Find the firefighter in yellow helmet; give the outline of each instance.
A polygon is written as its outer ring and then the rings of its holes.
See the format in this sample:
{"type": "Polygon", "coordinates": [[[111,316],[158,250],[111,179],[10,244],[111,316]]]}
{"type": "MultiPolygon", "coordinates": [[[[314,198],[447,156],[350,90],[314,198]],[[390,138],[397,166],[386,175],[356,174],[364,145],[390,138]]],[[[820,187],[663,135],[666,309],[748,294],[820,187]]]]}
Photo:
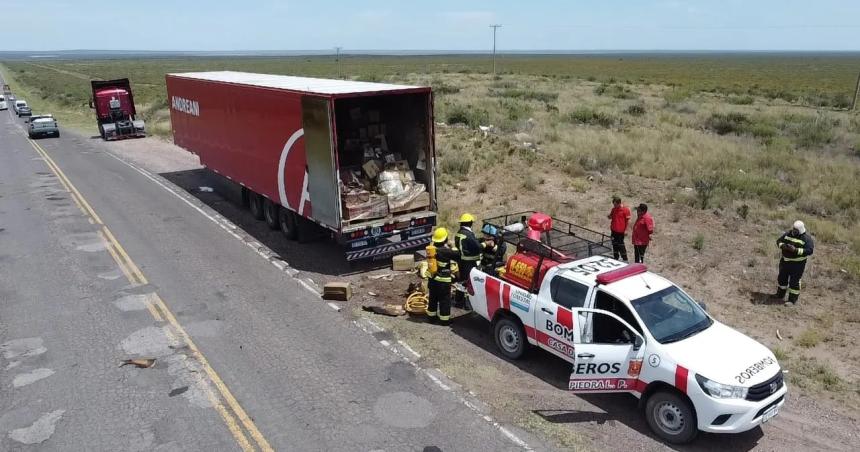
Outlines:
{"type": "Polygon", "coordinates": [[[435,272],[430,271],[428,283],[429,301],[426,313],[431,323],[449,324],[451,312],[451,287],[457,268],[456,262],[458,254],[447,245],[448,231],[443,227],[438,227],[432,235],[432,241],[435,248],[435,272]]]}
{"type": "MultiPolygon", "coordinates": [[[[459,222],[460,227],[455,237],[455,247],[459,252],[459,267],[460,271],[458,281],[461,284],[468,280],[472,269],[476,267],[480,262],[482,253],[482,246],[472,229],[475,219],[474,215],[467,213],[460,215],[459,222]]],[[[455,306],[461,308],[465,306],[464,294],[458,291],[455,301],[455,306]]]]}

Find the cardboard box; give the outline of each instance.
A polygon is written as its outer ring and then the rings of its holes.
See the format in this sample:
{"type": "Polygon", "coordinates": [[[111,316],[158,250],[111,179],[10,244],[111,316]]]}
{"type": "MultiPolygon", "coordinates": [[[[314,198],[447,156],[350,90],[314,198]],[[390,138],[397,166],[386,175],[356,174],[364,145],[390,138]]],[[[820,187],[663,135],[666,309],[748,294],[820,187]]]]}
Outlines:
{"type": "Polygon", "coordinates": [[[393,256],[392,261],[392,270],[397,271],[410,271],[414,269],[415,265],[414,255],[408,254],[410,255],[397,255],[393,256]]]}
{"type": "Polygon", "coordinates": [[[430,198],[428,192],[424,191],[406,203],[396,207],[390,207],[389,211],[393,214],[417,209],[426,208],[430,206],[430,198]]]}
{"type": "Polygon", "coordinates": [[[325,284],[323,290],[323,299],[330,300],[347,301],[351,298],[352,294],[351,286],[349,282],[331,282],[325,284]]]}
{"type": "Polygon", "coordinates": [[[375,160],[371,160],[362,165],[362,166],[367,176],[372,179],[376,178],[378,174],[382,171],[383,167],[382,161],[375,160]]]}
{"type": "Polygon", "coordinates": [[[388,200],[386,196],[375,195],[371,194],[366,202],[350,204],[343,202],[343,207],[342,211],[345,219],[350,221],[355,220],[365,220],[370,219],[383,218],[389,215],[389,211],[388,200]]]}

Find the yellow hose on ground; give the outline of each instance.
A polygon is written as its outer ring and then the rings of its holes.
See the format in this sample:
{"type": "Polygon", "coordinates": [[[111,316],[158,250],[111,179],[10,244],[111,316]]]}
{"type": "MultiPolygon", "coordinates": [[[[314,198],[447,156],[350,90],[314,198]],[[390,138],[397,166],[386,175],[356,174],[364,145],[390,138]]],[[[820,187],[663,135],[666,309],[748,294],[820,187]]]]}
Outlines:
{"type": "Polygon", "coordinates": [[[404,309],[411,314],[425,314],[429,303],[429,297],[422,292],[416,291],[409,295],[404,305],[404,309]]]}

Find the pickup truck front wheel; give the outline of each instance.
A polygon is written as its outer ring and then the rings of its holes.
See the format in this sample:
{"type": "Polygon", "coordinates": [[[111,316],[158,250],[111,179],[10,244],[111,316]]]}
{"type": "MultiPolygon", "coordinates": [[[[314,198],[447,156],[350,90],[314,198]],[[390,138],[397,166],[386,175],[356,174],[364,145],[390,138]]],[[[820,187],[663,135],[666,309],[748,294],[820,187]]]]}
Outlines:
{"type": "Polygon", "coordinates": [[[684,397],[669,391],[661,391],[655,393],[648,398],[645,408],[646,419],[652,431],[662,439],[673,444],[683,444],[692,441],[698,433],[698,429],[694,411],[690,402],[684,397]]]}
{"type": "Polygon", "coordinates": [[[503,317],[496,322],[494,328],[494,335],[497,347],[504,357],[513,360],[519,359],[525,354],[527,346],[527,341],[524,328],[520,323],[507,317],[503,317]]]}

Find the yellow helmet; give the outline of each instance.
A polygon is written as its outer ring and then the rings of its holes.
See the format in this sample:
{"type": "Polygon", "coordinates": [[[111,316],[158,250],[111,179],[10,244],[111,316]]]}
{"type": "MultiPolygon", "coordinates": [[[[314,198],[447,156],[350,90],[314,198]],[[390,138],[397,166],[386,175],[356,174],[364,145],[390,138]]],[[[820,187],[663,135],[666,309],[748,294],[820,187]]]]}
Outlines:
{"type": "Polygon", "coordinates": [[[432,241],[435,243],[440,243],[445,242],[448,238],[448,232],[446,228],[442,227],[438,227],[434,232],[432,236],[432,241]]]}
{"type": "Polygon", "coordinates": [[[459,223],[472,223],[475,221],[475,217],[472,214],[468,213],[464,213],[460,216],[459,223]]]}

